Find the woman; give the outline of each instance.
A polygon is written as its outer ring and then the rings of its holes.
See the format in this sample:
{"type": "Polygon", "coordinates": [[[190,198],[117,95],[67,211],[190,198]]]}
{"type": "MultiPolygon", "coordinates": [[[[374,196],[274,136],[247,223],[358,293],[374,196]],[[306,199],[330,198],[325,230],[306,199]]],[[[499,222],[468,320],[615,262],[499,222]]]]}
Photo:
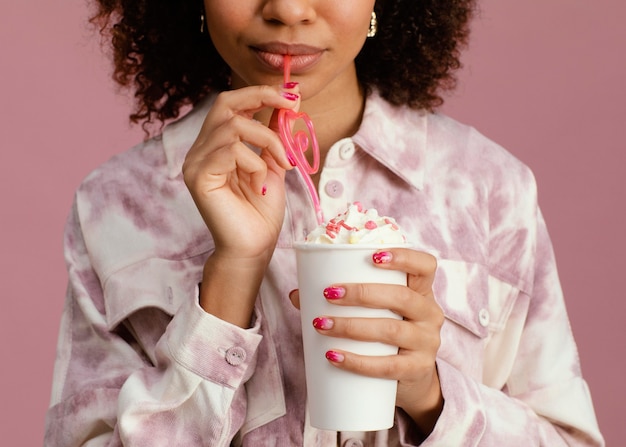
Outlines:
{"type": "Polygon", "coordinates": [[[173,120],[187,104],[194,109],[154,138],[109,161],[83,181],[65,232],[70,285],[61,331],[51,407],[47,416],[47,445],[345,445],[355,441],[367,445],[602,445],[586,384],[582,377],[556,273],[550,242],[536,200],[534,180],[529,169],[479,133],[433,111],[441,102],[440,90],[452,87],[460,48],[466,41],[474,1],[413,1],[249,0],[234,5],[228,0],[206,0],[202,3],[99,2],[98,23],[111,32],[117,81],[134,87],[139,106],[131,118],[148,126],[154,120],[173,120]],[[401,347],[392,358],[364,358],[349,352],[335,352],[320,360],[353,372],[399,380],[395,426],[390,430],[368,433],[338,433],[314,429],[307,423],[299,315],[289,301],[298,302],[293,244],[316,224],[304,188],[288,160],[276,131],[274,111],[283,107],[306,112],[316,125],[323,169],[314,177],[325,216],[333,216],[354,199],[396,217],[418,250],[394,249],[376,254],[377,266],[407,272],[408,286],[329,284],[328,300],[337,305],[362,305],[393,309],[404,319],[368,321],[324,316],[331,323],[315,327],[321,334],[380,341],[401,347]],[[292,83],[282,84],[284,54],[292,59],[292,83]]]}

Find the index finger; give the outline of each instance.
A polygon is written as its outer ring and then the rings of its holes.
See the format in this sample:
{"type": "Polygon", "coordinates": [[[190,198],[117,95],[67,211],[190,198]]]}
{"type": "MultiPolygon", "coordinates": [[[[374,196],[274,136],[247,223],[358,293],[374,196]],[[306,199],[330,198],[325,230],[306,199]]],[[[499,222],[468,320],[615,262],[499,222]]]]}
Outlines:
{"type": "Polygon", "coordinates": [[[294,100],[294,96],[284,95],[285,91],[281,86],[252,86],[220,93],[217,97],[203,125],[203,130],[214,127],[232,118],[233,115],[239,115],[247,118],[252,119],[256,113],[266,108],[284,109],[297,109],[299,106],[299,97],[294,100]]]}
{"type": "Polygon", "coordinates": [[[391,248],[378,251],[373,255],[373,261],[376,266],[380,268],[402,271],[408,273],[408,283],[409,287],[421,294],[426,296],[432,294],[432,287],[437,267],[437,259],[432,255],[428,253],[406,248],[391,248]]]}

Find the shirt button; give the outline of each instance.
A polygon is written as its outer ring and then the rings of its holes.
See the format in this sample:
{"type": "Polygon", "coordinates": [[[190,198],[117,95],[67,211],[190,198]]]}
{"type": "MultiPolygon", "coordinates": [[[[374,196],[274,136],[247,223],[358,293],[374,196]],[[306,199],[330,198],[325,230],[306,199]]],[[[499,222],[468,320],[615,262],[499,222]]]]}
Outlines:
{"type": "Polygon", "coordinates": [[[339,151],[339,155],[341,159],[346,160],[352,158],[355,153],[355,146],[352,140],[347,140],[340,146],[339,151]]]}
{"type": "Polygon", "coordinates": [[[341,182],[334,180],[330,180],[325,186],[325,191],[328,195],[329,196],[333,198],[336,198],[342,195],[343,191],[343,185],[341,182]]]}
{"type": "Polygon", "coordinates": [[[484,308],[479,311],[479,322],[481,326],[486,327],[489,325],[490,321],[490,315],[488,310],[484,308]]]}
{"type": "Polygon", "coordinates": [[[226,351],[225,358],[228,363],[233,366],[238,366],[244,362],[246,358],[246,351],[242,348],[237,346],[230,348],[226,351]]]}
{"type": "Polygon", "coordinates": [[[364,444],[362,440],[351,438],[352,439],[348,439],[343,445],[343,447],[364,447],[364,444]]]}

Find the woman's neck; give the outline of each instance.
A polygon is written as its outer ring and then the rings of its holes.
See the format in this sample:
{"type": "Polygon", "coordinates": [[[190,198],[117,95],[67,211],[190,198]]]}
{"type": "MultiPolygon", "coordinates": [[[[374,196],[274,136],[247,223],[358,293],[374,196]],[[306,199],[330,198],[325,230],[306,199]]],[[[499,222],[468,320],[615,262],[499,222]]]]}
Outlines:
{"type": "Polygon", "coordinates": [[[331,88],[303,102],[301,110],[306,112],[314,124],[320,151],[320,170],[311,177],[317,189],[319,183],[319,179],[326,156],[331,146],[340,139],[352,136],[356,133],[361,124],[365,102],[363,88],[356,82],[336,89],[331,88]]]}
{"type": "Polygon", "coordinates": [[[352,85],[338,89],[331,89],[323,94],[319,94],[303,102],[301,110],[307,113],[314,124],[322,156],[324,156],[332,145],[340,139],[354,135],[361,124],[364,106],[364,93],[362,88],[357,82],[352,85]]]}

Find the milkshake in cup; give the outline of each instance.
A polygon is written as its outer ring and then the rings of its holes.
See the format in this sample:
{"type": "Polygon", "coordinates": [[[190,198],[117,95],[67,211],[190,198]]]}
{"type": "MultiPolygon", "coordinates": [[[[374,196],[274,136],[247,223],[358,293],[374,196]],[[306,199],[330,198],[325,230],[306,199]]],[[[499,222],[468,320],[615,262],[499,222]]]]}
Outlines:
{"type": "Polygon", "coordinates": [[[339,306],[328,303],[323,294],[324,289],[334,284],[357,283],[383,283],[407,285],[406,272],[376,268],[373,264],[372,255],[380,249],[407,246],[406,239],[394,219],[378,215],[375,209],[365,210],[359,202],[350,205],[346,212],[319,226],[309,234],[304,242],[295,244],[298,270],[298,279],[310,424],[316,428],[338,431],[371,431],[387,429],[393,426],[397,385],[397,381],[364,376],[341,370],[331,365],[325,358],[326,351],[338,349],[363,355],[384,356],[397,354],[398,347],[376,342],[366,342],[326,336],[319,334],[312,325],[313,319],[322,316],[401,319],[401,316],[389,310],[358,307],[339,306]]]}

